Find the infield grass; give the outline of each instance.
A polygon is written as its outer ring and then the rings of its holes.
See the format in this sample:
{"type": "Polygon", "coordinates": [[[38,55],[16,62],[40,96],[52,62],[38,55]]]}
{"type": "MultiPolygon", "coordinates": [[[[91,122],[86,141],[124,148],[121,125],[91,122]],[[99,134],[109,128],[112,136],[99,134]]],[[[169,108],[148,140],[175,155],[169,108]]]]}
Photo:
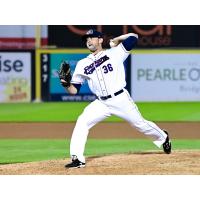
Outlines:
{"type": "MultiPolygon", "coordinates": [[[[8,104],[6,103],[0,104],[0,122],[72,122],[76,121],[78,116],[81,114],[84,109],[89,103],[87,102],[64,102],[60,103],[16,103],[8,104]]],[[[139,102],[141,103],[137,103],[139,109],[143,116],[147,119],[153,121],[196,121],[200,121],[200,102],[173,102],[145,103],[139,102]]],[[[123,120],[117,117],[113,116],[105,120],[111,122],[116,122],[123,120]]]]}
{"type": "MultiPolygon", "coordinates": [[[[19,163],[35,161],[49,160],[56,159],[62,159],[69,158],[69,140],[57,139],[12,139],[0,139],[0,164],[19,163]]],[[[152,150],[153,151],[162,151],[162,149],[158,149],[150,140],[146,139],[105,139],[89,139],[86,145],[85,155],[90,157],[91,156],[102,156],[111,154],[124,153],[144,152],[152,150]]],[[[194,150],[200,150],[200,140],[173,140],[172,142],[173,146],[173,150],[185,150],[189,149],[194,150]]]]}

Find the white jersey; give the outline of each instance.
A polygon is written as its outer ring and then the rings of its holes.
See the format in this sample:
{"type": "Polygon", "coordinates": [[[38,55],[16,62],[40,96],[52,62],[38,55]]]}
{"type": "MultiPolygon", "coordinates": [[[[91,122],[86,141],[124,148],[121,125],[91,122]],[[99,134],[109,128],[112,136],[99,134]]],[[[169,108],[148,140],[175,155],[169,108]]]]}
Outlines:
{"type": "Polygon", "coordinates": [[[100,96],[106,96],[111,95],[118,91],[122,89],[126,86],[125,75],[125,71],[123,62],[124,62],[130,53],[130,52],[126,51],[126,50],[121,42],[117,47],[114,47],[107,50],[104,50],[95,55],[91,54],[89,55],[85,58],[79,61],[76,66],[75,71],[72,77],[71,83],[80,84],[84,84],[82,83],[87,79],[90,90],[99,97],[100,96]]]}
{"type": "Polygon", "coordinates": [[[84,151],[89,131],[94,125],[112,115],[115,115],[122,118],[130,123],[134,127],[139,131],[152,138],[155,145],[159,147],[165,142],[167,136],[165,132],[160,129],[157,125],[152,122],[145,120],[140,113],[136,105],[131,98],[128,92],[124,87],[126,86],[125,76],[125,72],[123,63],[128,56],[130,52],[127,52],[122,44],[117,45],[119,46],[100,52],[96,55],[91,54],[78,62],[74,73],[72,79],[71,83],[81,84],[87,79],[91,91],[99,97],[88,105],[78,119],[72,135],[70,146],[70,153],[71,157],[76,156],[81,163],[85,163],[84,151]]]}

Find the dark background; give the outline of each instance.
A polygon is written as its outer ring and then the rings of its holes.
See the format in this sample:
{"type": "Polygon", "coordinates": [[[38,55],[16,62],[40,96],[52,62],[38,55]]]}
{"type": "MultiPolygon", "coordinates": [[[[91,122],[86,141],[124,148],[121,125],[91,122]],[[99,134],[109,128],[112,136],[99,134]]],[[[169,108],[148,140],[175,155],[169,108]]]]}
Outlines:
{"type": "Polygon", "coordinates": [[[48,45],[54,45],[59,48],[66,48],[70,47],[75,48],[85,48],[85,47],[81,40],[81,37],[88,29],[93,28],[104,33],[104,39],[105,43],[104,47],[108,47],[108,41],[112,38],[124,34],[131,32],[137,33],[139,35],[138,48],[157,48],[166,47],[164,48],[173,47],[171,48],[180,47],[191,47],[200,47],[200,26],[196,25],[136,25],[89,25],[77,25],[73,26],[65,25],[48,25],[48,45]]]}

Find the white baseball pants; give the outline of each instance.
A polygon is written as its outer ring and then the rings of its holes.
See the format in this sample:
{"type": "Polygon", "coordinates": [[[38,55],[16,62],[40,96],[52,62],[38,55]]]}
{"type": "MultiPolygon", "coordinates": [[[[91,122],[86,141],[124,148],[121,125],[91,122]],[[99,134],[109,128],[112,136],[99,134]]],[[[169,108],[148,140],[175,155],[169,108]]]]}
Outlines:
{"type": "Polygon", "coordinates": [[[118,95],[113,97],[106,100],[96,100],[91,103],[84,109],[83,113],[79,116],[74,129],[73,132],[70,145],[70,155],[76,155],[81,162],[85,162],[84,151],[87,138],[90,129],[99,122],[112,115],[115,115],[120,117],[127,121],[140,132],[152,138],[155,145],[160,148],[163,143],[164,143],[167,136],[165,132],[160,129],[156,124],[150,121],[145,120],[141,115],[135,103],[134,103],[127,90],[124,89],[124,92],[118,95]]]}

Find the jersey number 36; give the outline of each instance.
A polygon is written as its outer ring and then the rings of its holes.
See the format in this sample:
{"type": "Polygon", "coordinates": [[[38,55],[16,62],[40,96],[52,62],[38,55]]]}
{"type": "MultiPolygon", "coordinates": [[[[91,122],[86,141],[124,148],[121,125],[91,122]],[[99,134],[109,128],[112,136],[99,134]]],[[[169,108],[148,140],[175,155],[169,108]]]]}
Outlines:
{"type": "Polygon", "coordinates": [[[113,71],[112,65],[110,64],[106,64],[108,65],[104,65],[102,68],[104,69],[104,72],[105,74],[109,72],[110,70],[110,72],[113,71]]]}

